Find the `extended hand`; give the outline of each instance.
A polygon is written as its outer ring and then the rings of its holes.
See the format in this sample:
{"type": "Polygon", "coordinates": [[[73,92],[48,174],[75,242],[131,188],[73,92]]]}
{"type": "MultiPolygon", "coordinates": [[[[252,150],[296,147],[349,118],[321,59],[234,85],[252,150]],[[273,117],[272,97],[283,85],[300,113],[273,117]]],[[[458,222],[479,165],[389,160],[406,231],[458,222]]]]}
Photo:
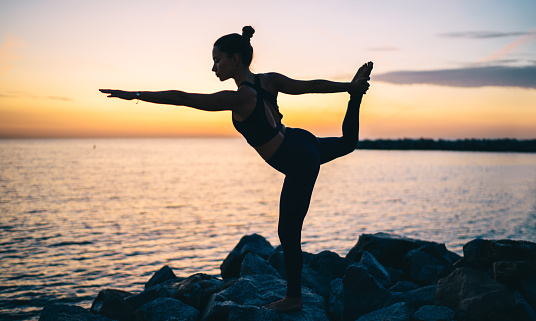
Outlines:
{"type": "Polygon", "coordinates": [[[128,100],[132,100],[137,98],[135,92],[125,91],[121,90],[103,89],[99,89],[100,92],[107,94],[110,94],[106,97],[113,98],[118,98],[128,100]]]}

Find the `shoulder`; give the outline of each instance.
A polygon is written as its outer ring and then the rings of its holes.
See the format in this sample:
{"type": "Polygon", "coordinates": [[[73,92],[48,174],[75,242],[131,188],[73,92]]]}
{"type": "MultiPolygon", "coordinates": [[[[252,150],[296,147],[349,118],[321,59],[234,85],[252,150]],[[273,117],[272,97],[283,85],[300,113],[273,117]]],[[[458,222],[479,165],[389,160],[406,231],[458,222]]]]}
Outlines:
{"type": "Polygon", "coordinates": [[[281,82],[285,77],[285,76],[279,73],[274,72],[271,72],[267,73],[259,74],[261,81],[262,87],[268,91],[276,96],[279,91],[280,86],[281,82]]]}

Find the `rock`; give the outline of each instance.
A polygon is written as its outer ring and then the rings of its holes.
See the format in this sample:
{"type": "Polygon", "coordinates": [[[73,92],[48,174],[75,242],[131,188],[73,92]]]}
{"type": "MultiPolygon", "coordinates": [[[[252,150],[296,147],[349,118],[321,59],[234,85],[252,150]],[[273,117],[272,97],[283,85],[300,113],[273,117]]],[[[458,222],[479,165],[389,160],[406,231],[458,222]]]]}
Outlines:
{"type": "Polygon", "coordinates": [[[409,279],[409,276],[406,276],[404,271],[402,270],[386,266],[384,266],[385,270],[389,273],[391,281],[391,284],[395,284],[400,281],[407,280],[409,279]]]}
{"type": "Polygon", "coordinates": [[[415,283],[410,281],[399,281],[389,289],[389,291],[394,292],[404,292],[417,289],[420,287],[415,283]]]}
{"type": "Polygon", "coordinates": [[[389,273],[386,270],[376,259],[374,256],[367,251],[362,252],[361,260],[358,262],[366,267],[370,275],[372,275],[382,286],[386,288],[391,285],[391,281],[389,273]]]}
{"type": "Polygon", "coordinates": [[[519,286],[523,281],[533,276],[536,276],[536,261],[499,261],[493,263],[493,271],[495,280],[511,288],[515,288],[519,286]]]}
{"type": "Polygon", "coordinates": [[[427,286],[404,292],[392,292],[393,297],[396,302],[405,302],[411,309],[416,310],[423,306],[435,304],[434,303],[436,288],[436,284],[427,286]]]}
{"type": "Polygon", "coordinates": [[[454,321],[455,313],[451,308],[440,306],[431,305],[427,305],[420,308],[414,315],[414,321],[454,321]]]}
{"type": "Polygon", "coordinates": [[[174,273],[167,265],[163,267],[153,275],[145,285],[145,289],[147,289],[156,286],[157,284],[161,284],[171,279],[175,279],[177,278],[174,273]]]}
{"type": "Polygon", "coordinates": [[[144,305],[140,308],[140,312],[143,316],[143,321],[197,321],[200,316],[200,311],[181,301],[171,298],[157,298],[157,299],[144,305]]]}
{"type": "Polygon", "coordinates": [[[492,240],[476,239],[464,245],[463,249],[464,255],[463,259],[458,262],[454,267],[468,267],[484,271],[492,268],[492,263],[500,261],[532,261],[536,260],[536,243],[526,241],[504,240],[492,240]]]}
{"type": "Polygon", "coordinates": [[[448,275],[452,272],[454,263],[451,259],[452,254],[449,253],[444,244],[435,243],[433,244],[428,244],[413,250],[408,251],[404,259],[404,269],[414,282],[421,285],[425,285],[436,284],[439,279],[448,275]]]}
{"type": "Polygon", "coordinates": [[[211,295],[222,290],[224,283],[221,279],[216,278],[216,277],[201,273],[197,273],[180,282],[171,284],[168,288],[168,292],[172,298],[177,299],[195,308],[200,311],[203,311],[211,295]]]}
{"type": "MultiPolygon", "coordinates": [[[[330,284],[334,279],[343,277],[348,266],[350,266],[353,262],[349,260],[342,258],[336,253],[329,251],[324,251],[317,254],[314,254],[303,252],[304,260],[302,274],[302,285],[314,291],[324,297],[326,301],[328,300],[330,288],[330,284]]],[[[286,272],[284,264],[283,252],[275,250],[269,258],[268,263],[274,267],[282,277],[286,279],[286,272]]]]}
{"type": "Polygon", "coordinates": [[[240,269],[243,259],[247,253],[254,253],[266,259],[267,259],[274,250],[273,246],[263,237],[257,234],[243,236],[239,242],[235,247],[228,255],[223,262],[220,267],[222,278],[227,279],[227,278],[238,277],[240,273],[240,269]]]}
{"type": "Polygon", "coordinates": [[[132,293],[114,289],[106,289],[99,292],[99,293],[93,302],[91,308],[91,312],[103,315],[111,319],[122,321],[135,320],[135,309],[123,299],[133,296],[132,293]]]}
{"type": "Polygon", "coordinates": [[[460,268],[455,270],[448,276],[438,281],[434,304],[452,308],[462,320],[491,320],[508,312],[514,306],[514,299],[512,294],[506,287],[489,277],[484,273],[480,271],[468,268],[460,268]]]}
{"type": "Polygon", "coordinates": [[[533,309],[536,310],[536,277],[534,277],[524,281],[520,286],[519,289],[521,293],[522,293],[524,297],[533,309]]]}
{"type": "Polygon", "coordinates": [[[240,276],[250,275],[263,274],[271,275],[276,277],[281,278],[281,277],[275,268],[268,264],[266,260],[254,253],[248,253],[243,259],[240,271],[240,276]]]}
{"type": "Polygon", "coordinates": [[[304,303],[304,307],[302,310],[289,313],[281,313],[261,307],[267,304],[278,300],[284,297],[286,293],[286,283],[281,279],[275,276],[266,274],[259,274],[257,275],[248,275],[240,277],[237,281],[226,289],[212,295],[202,316],[201,320],[214,321],[237,320],[301,320],[305,321],[312,320],[328,321],[325,303],[323,298],[317,294],[306,288],[301,289],[304,303]]]}
{"type": "Polygon", "coordinates": [[[143,305],[147,303],[152,301],[161,296],[159,291],[154,288],[149,289],[142,292],[128,297],[125,297],[125,302],[126,302],[134,308],[137,309],[141,307],[143,305]]]}
{"type": "Polygon", "coordinates": [[[92,314],[90,311],[81,307],[69,305],[52,304],[44,307],[40,314],[39,321],[47,321],[68,320],[91,321],[110,321],[112,320],[104,316],[92,314]]]}
{"type": "Polygon", "coordinates": [[[385,308],[374,311],[366,314],[360,317],[357,321],[409,321],[411,316],[408,306],[404,302],[400,303],[397,303],[385,308]]]}
{"type": "Polygon", "coordinates": [[[331,284],[331,289],[329,301],[329,310],[331,315],[338,320],[353,321],[365,314],[388,306],[394,303],[393,297],[390,292],[383,287],[375,278],[370,275],[365,267],[358,265],[352,265],[348,267],[342,280],[338,279],[334,280],[331,284]]]}
{"type": "Polygon", "coordinates": [[[524,321],[532,321],[536,320],[536,311],[529,304],[524,297],[518,290],[513,293],[514,297],[514,308],[513,308],[515,320],[524,321]]]}
{"type": "Polygon", "coordinates": [[[434,243],[415,239],[408,238],[392,234],[382,233],[377,233],[375,234],[361,234],[357,243],[349,252],[346,256],[346,258],[354,261],[359,262],[364,251],[368,251],[385,267],[393,267],[399,269],[403,269],[403,261],[404,257],[408,251],[415,249],[427,244],[431,244],[434,243]]]}

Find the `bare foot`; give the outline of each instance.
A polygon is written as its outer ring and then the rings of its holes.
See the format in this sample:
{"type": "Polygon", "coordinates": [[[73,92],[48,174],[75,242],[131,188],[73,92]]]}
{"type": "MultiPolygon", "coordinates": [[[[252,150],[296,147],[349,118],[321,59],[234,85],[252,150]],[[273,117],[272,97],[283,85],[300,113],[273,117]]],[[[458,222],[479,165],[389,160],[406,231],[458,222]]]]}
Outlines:
{"type": "Polygon", "coordinates": [[[356,82],[359,78],[366,78],[370,77],[371,71],[373,67],[373,63],[371,62],[367,62],[369,63],[366,63],[359,68],[356,74],[352,80],[352,82],[356,82]]]}
{"type": "Polygon", "coordinates": [[[299,310],[303,308],[303,302],[301,297],[285,297],[285,298],[275,302],[263,306],[263,308],[274,310],[278,312],[288,312],[295,311],[299,310]]]}

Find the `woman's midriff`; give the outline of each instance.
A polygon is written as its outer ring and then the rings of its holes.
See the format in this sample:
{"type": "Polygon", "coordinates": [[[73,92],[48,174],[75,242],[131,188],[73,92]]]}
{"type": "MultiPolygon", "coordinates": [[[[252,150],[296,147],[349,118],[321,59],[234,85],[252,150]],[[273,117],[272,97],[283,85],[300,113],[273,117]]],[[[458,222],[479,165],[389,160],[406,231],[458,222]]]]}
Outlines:
{"type": "Polygon", "coordinates": [[[275,153],[281,145],[284,139],[285,128],[284,124],[280,132],[269,141],[261,146],[255,147],[254,148],[265,161],[268,161],[275,153]]]}

